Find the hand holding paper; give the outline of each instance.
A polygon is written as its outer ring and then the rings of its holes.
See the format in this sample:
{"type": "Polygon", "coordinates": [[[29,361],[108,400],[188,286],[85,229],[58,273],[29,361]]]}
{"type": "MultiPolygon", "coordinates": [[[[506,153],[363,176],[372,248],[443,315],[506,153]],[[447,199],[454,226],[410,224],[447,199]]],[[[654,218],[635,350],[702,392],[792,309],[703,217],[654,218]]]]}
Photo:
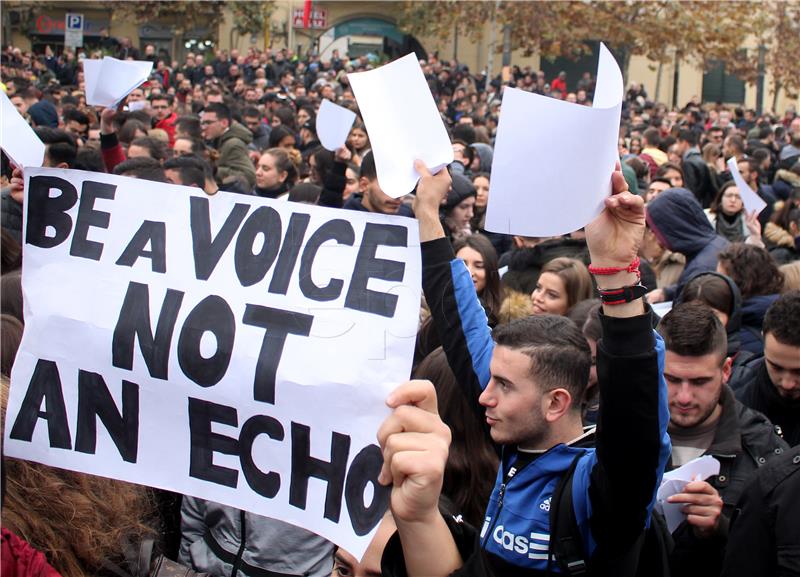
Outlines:
{"type": "MultiPolygon", "coordinates": [[[[683,493],[689,484],[695,481],[702,481],[711,476],[719,473],[720,463],[713,457],[707,455],[693,460],[674,470],[664,474],[662,483],[658,490],[656,507],[663,512],[669,532],[673,532],[688,517],[683,511],[684,506],[687,502],[684,497],[679,497],[680,501],[671,501],[670,497],[683,493]]],[[[696,485],[689,488],[692,493],[705,493],[705,488],[700,488],[696,485]]]]}
{"type": "Polygon", "coordinates": [[[378,69],[366,72],[349,74],[348,78],[359,105],[360,110],[368,131],[376,166],[378,181],[383,192],[395,199],[412,192],[420,176],[413,166],[416,159],[422,160],[434,174],[453,161],[452,146],[427,83],[415,55],[412,53],[378,69]]]}

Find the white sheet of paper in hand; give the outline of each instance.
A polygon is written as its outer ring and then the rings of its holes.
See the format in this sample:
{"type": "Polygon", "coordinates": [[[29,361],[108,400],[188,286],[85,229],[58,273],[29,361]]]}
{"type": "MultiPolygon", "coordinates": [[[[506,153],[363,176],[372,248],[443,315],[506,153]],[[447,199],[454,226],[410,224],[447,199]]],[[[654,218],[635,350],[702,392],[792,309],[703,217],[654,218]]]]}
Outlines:
{"type": "Polygon", "coordinates": [[[704,480],[719,473],[720,467],[719,461],[710,455],[705,455],[689,462],[678,468],[664,474],[661,484],[657,492],[657,507],[664,515],[668,529],[672,534],[685,518],[685,514],[681,510],[685,503],[667,503],[667,498],[682,491],[687,483],[693,480],[704,480]]]}
{"type": "Polygon", "coordinates": [[[142,84],[148,78],[153,66],[153,62],[120,60],[110,57],[104,57],[100,67],[90,65],[89,69],[83,68],[86,79],[87,89],[86,99],[88,104],[110,107],[115,105],[128,95],[132,90],[142,84]],[[90,73],[97,75],[90,81],[88,77],[90,73]],[[94,90],[88,91],[90,85],[94,85],[94,90]]]}
{"type": "Polygon", "coordinates": [[[89,101],[90,96],[93,99],[99,80],[103,61],[99,59],[92,59],[86,58],[82,61],[85,83],[85,91],[87,103],[92,104],[89,101]]]}
{"type": "Polygon", "coordinates": [[[744,180],[739,172],[736,158],[733,157],[727,161],[727,165],[738,189],[745,209],[748,214],[755,210],[758,215],[766,208],[767,204],[757,193],[753,191],[750,187],[744,180]]]}
{"type": "Polygon", "coordinates": [[[595,96],[592,108],[512,88],[505,88],[495,145],[485,228],[493,232],[531,236],[555,236],[578,230],[598,215],[604,207],[604,198],[610,194],[610,177],[619,158],[618,139],[623,93],[622,73],[610,51],[601,43],[595,96]]]}
{"type": "Polygon", "coordinates": [[[22,168],[28,166],[41,167],[43,162],[45,153],[45,145],[19,113],[4,91],[0,90],[2,105],[1,104],[2,120],[0,124],[0,145],[16,166],[22,168]]]}
{"type": "Polygon", "coordinates": [[[357,115],[352,111],[336,104],[324,98],[317,113],[316,126],[317,134],[323,147],[329,150],[333,151],[341,147],[345,144],[351,128],[357,115]]]}
{"type": "Polygon", "coordinates": [[[413,190],[420,176],[413,166],[415,159],[421,159],[434,174],[453,161],[452,145],[416,56],[412,53],[375,70],[349,74],[348,79],[352,88],[369,135],[371,147],[375,162],[378,181],[383,192],[394,198],[404,196],[413,190]]]}

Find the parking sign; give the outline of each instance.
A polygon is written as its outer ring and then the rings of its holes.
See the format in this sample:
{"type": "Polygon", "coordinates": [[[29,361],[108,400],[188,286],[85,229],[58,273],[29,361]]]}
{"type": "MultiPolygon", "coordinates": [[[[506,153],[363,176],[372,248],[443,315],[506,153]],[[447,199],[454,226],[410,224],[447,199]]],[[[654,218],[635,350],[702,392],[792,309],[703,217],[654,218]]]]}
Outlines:
{"type": "Polygon", "coordinates": [[[83,40],[84,18],[83,14],[79,13],[66,13],[65,18],[65,46],[75,48],[83,46],[83,40]]]}

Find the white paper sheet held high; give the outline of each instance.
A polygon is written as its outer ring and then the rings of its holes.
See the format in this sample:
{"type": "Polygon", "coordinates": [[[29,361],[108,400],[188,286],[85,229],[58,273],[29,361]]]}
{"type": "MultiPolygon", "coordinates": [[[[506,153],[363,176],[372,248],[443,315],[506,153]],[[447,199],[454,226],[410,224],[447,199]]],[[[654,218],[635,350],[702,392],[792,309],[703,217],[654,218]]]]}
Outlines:
{"type": "Polygon", "coordinates": [[[0,90],[0,94],[2,118],[0,118],[0,144],[2,148],[15,164],[20,168],[30,166],[38,167],[42,165],[45,153],[45,146],[33,130],[19,113],[4,91],[0,90]]]}
{"type": "Polygon", "coordinates": [[[430,90],[415,55],[412,53],[373,71],[349,74],[348,77],[368,132],[376,166],[378,181],[383,192],[395,199],[413,190],[420,176],[413,167],[414,159],[421,159],[434,174],[453,161],[452,146],[430,90]]]}
{"type": "Polygon", "coordinates": [[[755,210],[758,215],[766,208],[767,204],[758,194],[751,189],[749,185],[745,182],[738,169],[737,160],[734,156],[727,161],[727,165],[738,189],[745,209],[749,213],[755,210]]]}
{"type": "Polygon", "coordinates": [[[316,121],[316,126],[317,134],[323,147],[329,150],[333,151],[341,147],[345,144],[351,128],[357,115],[352,111],[344,107],[338,105],[324,98],[319,109],[316,121]]]}
{"type": "Polygon", "coordinates": [[[84,73],[86,81],[86,104],[110,107],[116,105],[134,89],[147,80],[152,69],[153,62],[120,60],[110,57],[104,57],[100,66],[89,60],[84,60],[84,73]]]}
{"type": "Polygon", "coordinates": [[[531,236],[555,236],[575,231],[588,223],[602,210],[604,199],[610,192],[610,177],[619,158],[617,144],[623,94],[623,82],[619,67],[608,49],[601,43],[596,91],[592,108],[511,88],[505,88],[495,146],[485,228],[495,232],[531,236]]]}

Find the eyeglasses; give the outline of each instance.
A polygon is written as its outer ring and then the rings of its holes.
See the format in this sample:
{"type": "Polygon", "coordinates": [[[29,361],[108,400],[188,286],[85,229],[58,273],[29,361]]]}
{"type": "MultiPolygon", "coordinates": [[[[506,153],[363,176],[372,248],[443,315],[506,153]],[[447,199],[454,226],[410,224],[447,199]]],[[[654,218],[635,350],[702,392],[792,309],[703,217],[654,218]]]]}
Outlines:
{"type": "Polygon", "coordinates": [[[200,121],[200,125],[203,126],[208,126],[220,121],[217,119],[212,120],[208,119],[205,119],[200,121]]]}

